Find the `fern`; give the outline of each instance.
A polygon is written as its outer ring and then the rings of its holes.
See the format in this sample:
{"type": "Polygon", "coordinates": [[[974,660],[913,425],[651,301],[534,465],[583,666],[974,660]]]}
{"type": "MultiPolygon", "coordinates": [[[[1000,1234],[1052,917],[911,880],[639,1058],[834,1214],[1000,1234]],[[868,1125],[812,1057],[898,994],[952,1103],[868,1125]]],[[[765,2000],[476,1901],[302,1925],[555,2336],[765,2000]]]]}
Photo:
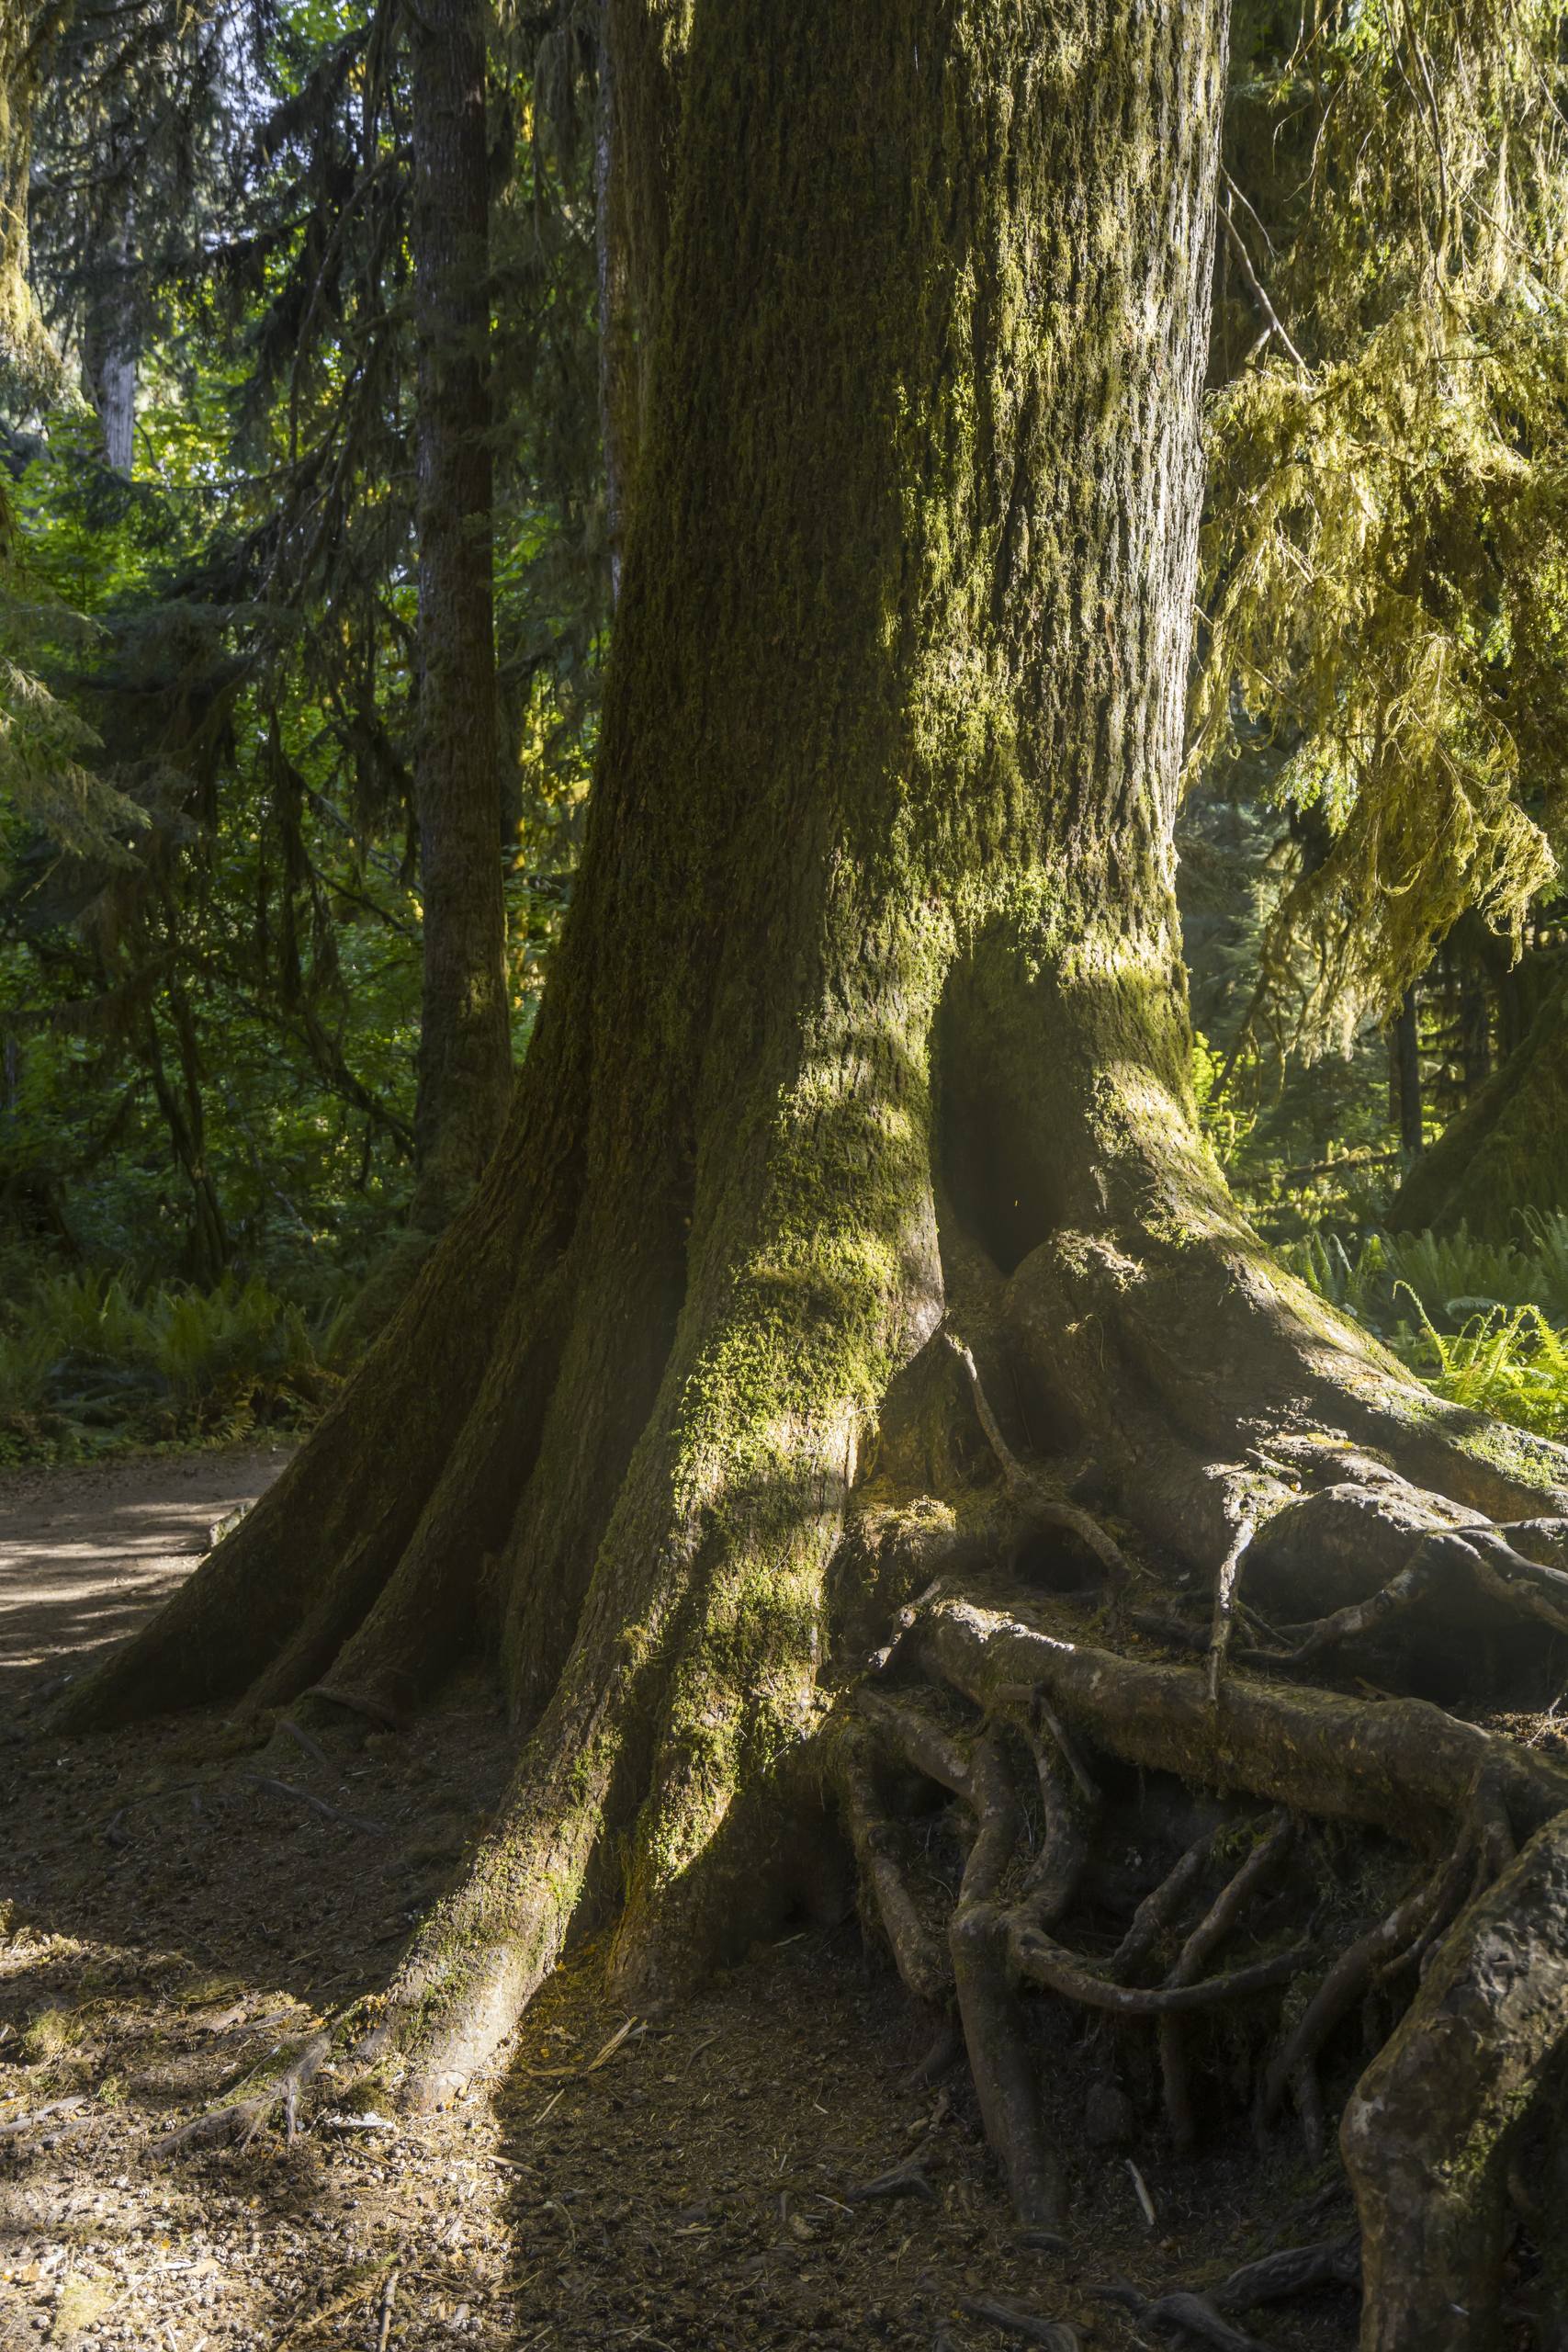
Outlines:
{"type": "Polygon", "coordinates": [[[1418,1329],[1403,1328],[1393,1341],[1401,1355],[1444,1398],[1554,1438],[1568,1436],[1568,1330],[1553,1325],[1537,1306],[1498,1306],[1471,1318],[1456,1335],[1439,1330],[1414,1294],[1401,1284],[1416,1307],[1418,1329]]]}
{"type": "Polygon", "coordinates": [[[1352,1247],[1335,1233],[1313,1233],[1283,1252],[1293,1272],[1319,1295],[1376,1329],[1412,1371],[1445,1398],[1549,1436],[1568,1439],[1568,1216],[1530,1215],[1521,1244],[1487,1242],[1471,1235],[1462,1226],[1450,1235],[1367,1236],[1352,1247]]]}
{"type": "Polygon", "coordinates": [[[257,1273],[243,1283],[230,1276],[207,1292],[184,1284],[157,1286],[140,1295],[125,1273],[89,1271],[55,1275],[37,1283],[0,1324],[0,1458],[18,1459],[121,1443],[208,1434],[238,1435],[259,1420],[294,1422],[310,1419],[324,1401],[346,1357],[348,1324],[342,1307],[315,1323],[257,1273]]]}

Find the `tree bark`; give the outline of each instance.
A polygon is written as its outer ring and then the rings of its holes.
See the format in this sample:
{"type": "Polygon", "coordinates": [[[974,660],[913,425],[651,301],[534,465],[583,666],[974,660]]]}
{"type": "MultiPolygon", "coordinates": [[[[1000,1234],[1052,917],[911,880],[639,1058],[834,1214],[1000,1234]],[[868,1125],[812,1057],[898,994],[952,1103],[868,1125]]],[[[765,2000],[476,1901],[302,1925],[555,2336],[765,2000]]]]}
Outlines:
{"type": "Polygon", "coordinates": [[[1561,981],[1544,999],[1526,1036],[1409,1170],[1392,1205],[1389,1221],[1394,1230],[1451,1229],[1462,1222],[1474,1233],[1500,1240],[1517,1240],[1523,1211],[1558,1212],[1568,1209],[1568,1158],[1563,1140],[1568,1132],[1568,982],[1561,981]]]}
{"type": "Polygon", "coordinates": [[[417,1177],[410,1220],[416,1232],[439,1232],[477,1182],[503,1125],[512,1081],[506,987],[492,615],[488,159],[484,16],[473,0],[426,0],[409,16],[414,185],[412,234],[418,399],[419,695],[414,783],[419,819],[423,930],[423,978],[415,1131],[417,1177]]]}
{"type": "MultiPolygon", "coordinates": [[[[396,1723],[464,1645],[488,1644],[518,1726],[516,1777],[478,1855],[412,1940],[367,2045],[415,2108],[445,2098],[501,2045],[576,1918],[615,1910],[615,1976],[638,2005],[671,1992],[823,1887],[824,1804],[837,1793],[873,1917],[919,1999],[955,1997],[988,2130],[1029,2227],[1059,2226],[1060,2171],[1045,2144],[1017,1988],[1157,2022],[1169,2081],[1189,2080],[1187,2037],[1217,2005],[1273,2030],[1280,1984],[1312,1966],[1310,1946],[1278,1936],[1203,1973],[1246,1914],[1262,1861],[1205,1887],[1214,1839],[1146,1898],[1111,1964],[1064,1943],[1105,1842],[1145,1841],[1139,1811],[1216,1788],[1382,1833],[1439,1875],[1344,1959],[1288,2077],[1307,2086],[1353,1984],[1427,1930],[1465,1934],[1464,1892],[1568,1803],[1568,1777],[1434,1704],[1423,1687],[1486,1648],[1537,1674],[1568,1629],[1568,1453],[1432,1400],[1380,1348],[1280,1272],[1233,1208],[1195,1120],[1171,848],[1192,609],[1224,22],[1223,2],[701,0],[691,13],[666,258],[594,797],[572,909],[505,1137],[479,1188],[321,1432],[164,1612],[66,1704],[76,1725],[197,1699],[318,1700],[396,1723]],[[1123,1983],[1190,1894],[1208,1905],[1165,1984],[1123,1983]],[[937,1806],[959,1859],[945,1928],[922,1863],[937,1806]],[[1394,1704],[1311,1684],[1365,1662],[1394,1704]]],[[[1424,2352],[1386,2278],[1369,2343],[1424,2352]]]]}
{"type": "Polygon", "coordinates": [[[130,479],[133,469],[139,338],[131,285],[131,228],[128,190],[111,188],[105,204],[119,216],[104,222],[105,259],[88,294],[83,323],[83,384],[98,419],[103,437],[105,460],[111,470],[130,479]]]}
{"type": "Polygon", "coordinates": [[[605,526],[612,605],[619,599],[626,511],[627,470],[635,451],[635,329],[630,315],[626,243],[619,171],[620,141],[615,120],[615,58],[613,13],[608,0],[600,0],[594,134],[594,181],[599,345],[599,407],[605,495],[605,526]]]}
{"type": "Polygon", "coordinates": [[[669,240],[671,188],[683,43],[678,7],[670,0],[598,0],[594,178],[600,361],[600,412],[605,488],[606,529],[613,601],[618,602],[631,500],[648,408],[649,375],[669,240]]]}
{"type": "Polygon", "coordinates": [[[28,281],[28,191],[34,110],[39,88],[50,67],[55,46],[72,17],[71,0],[22,0],[22,5],[8,6],[0,21],[0,363],[16,373],[26,391],[51,395],[58,387],[61,360],[44,326],[28,281]]]}

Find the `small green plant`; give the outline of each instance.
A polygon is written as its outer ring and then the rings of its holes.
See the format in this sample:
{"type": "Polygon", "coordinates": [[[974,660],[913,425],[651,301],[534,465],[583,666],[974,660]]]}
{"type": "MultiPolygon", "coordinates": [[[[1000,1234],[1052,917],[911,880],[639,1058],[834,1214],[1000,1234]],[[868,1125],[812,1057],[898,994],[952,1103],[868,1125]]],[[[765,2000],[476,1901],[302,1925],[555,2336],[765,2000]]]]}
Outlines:
{"type": "Polygon", "coordinates": [[[22,2050],[28,2064],[36,2064],[56,2059],[83,2038],[85,2028],[82,2020],[67,2012],[51,2007],[39,2011],[29,2022],[22,2037],[22,2050]]]}
{"type": "Polygon", "coordinates": [[[1221,1085],[1227,1070],[1227,1057],[1211,1045],[1201,1032],[1194,1031],[1192,1051],[1192,1082],[1201,1126],[1222,1164],[1228,1166],[1243,1149],[1258,1124],[1256,1111],[1243,1104],[1221,1085]]]}
{"type": "Polygon", "coordinates": [[[1397,1320],[1395,1294],[1402,1289],[1419,1302],[1423,1313],[1439,1329],[1455,1329],[1477,1311],[1532,1305],[1560,1321],[1568,1321],[1568,1216],[1530,1214],[1524,1221],[1519,1240],[1497,1242],[1472,1235],[1462,1223],[1450,1233],[1388,1234],[1374,1232],[1348,1241],[1331,1230],[1320,1229],[1283,1247],[1286,1262],[1320,1295],[1382,1329],[1397,1320]]]}
{"type": "Polygon", "coordinates": [[[1568,1320],[1568,1212],[1547,1214],[1529,1209],[1523,1217],[1528,1247],[1537,1270],[1541,1302],[1560,1319],[1568,1320]]]}
{"type": "Polygon", "coordinates": [[[1318,1295],[1342,1309],[1371,1323],[1376,1301],[1385,1285],[1388,1244],[1379,1233],[1368,1236],[1352,1250],[1333,1231],[1314,1231],[1298,1241],[1283,1245],[1280,1253],[1289,1266],[1318,1295]]]}

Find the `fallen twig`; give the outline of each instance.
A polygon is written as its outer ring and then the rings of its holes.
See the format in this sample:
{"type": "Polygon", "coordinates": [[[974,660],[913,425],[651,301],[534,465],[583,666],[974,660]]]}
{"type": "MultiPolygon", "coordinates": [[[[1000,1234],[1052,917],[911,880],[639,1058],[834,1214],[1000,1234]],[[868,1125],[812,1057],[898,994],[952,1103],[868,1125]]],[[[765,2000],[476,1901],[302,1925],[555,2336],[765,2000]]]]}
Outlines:
{"type": "Polygon", "coordinates": [[[630,2037],[649,2031],[636,2018],[629,2018],[592,2059],[586,2063],[530,2068],[529,2072],[536,2080],[580,2078],[596,2072],[608,2062],[630,2037]]]}
{"type": "Polygon", "coordinates": [[[51,2102],[28,2115],[0,2125],[0,2139],[18,2136],[51,2118],[77,2110],[86,2103],[85,2095],[78,2095],[51,2102]]]}
{"type": "Polygon", "coordinates": [[[378,2337],[377,2352],[386,2352],[389,2339],[400,2274],[399,2267],[395,2263],[389,2271],[382,2290],[378,2337]]]}
{"type": "Polygon", "coordinates": [[[265,2076],[249,2097],[209,2111],[153,2143],[150,2154],[160,2158],[215,2142],[232,2141],[248,2149],[277,2105],[283,2105],[288,2138],[294,2139],[298,2099],[327,2058],[333,2043],[331,2030],[323,2030],[309,2037],[272,2075],[265,2076]]]}

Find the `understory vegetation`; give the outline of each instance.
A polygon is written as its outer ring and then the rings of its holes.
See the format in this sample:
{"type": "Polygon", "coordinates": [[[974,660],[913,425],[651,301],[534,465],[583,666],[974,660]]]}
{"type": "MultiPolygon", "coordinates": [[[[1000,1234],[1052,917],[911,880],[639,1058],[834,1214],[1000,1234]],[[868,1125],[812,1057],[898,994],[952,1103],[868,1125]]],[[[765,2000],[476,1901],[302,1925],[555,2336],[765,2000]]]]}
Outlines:
{"type": "Polygon", "coordinates": [[[331,1396],[345,1365],[342,1308],[314,1317],[274,1289],[265,1275],[226,1276],[209,1289],[166,1282],[139,1291],[121,1274],[90,1270],[26,1275],[7,1302],[0,1329],[0,1463],[77,1460],[128,1445],[169,1442],[234,1441],[262,1425],[296,1430],[310,1424],[331,1396]]]}

